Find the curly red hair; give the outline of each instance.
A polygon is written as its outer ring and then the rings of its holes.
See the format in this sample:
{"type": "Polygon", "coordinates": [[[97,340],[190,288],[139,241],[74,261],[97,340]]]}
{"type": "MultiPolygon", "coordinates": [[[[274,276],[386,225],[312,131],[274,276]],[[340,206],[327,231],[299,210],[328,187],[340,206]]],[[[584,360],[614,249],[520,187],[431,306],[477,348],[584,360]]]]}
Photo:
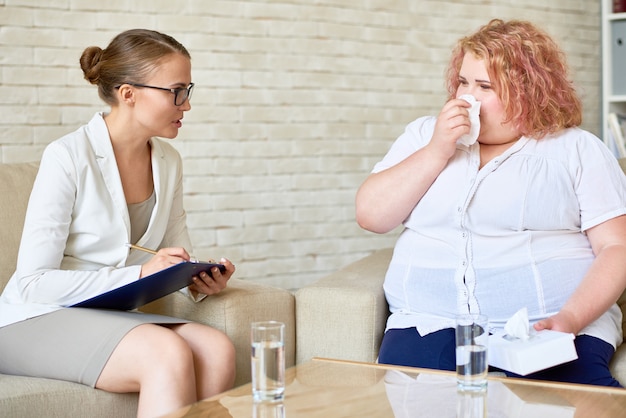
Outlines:
{"type": "Polygon", "coordinates": [[[506,122],[512,121],[524,136],[540,138],[563,129],[580,125],[582,121],[582,105],[575,88],[569,77],[565,56],[554,40],[546,33],[529,22],[515,20],[507,21],[493,19],[473,34],[459,40],[454,50],[448,67],[446,81],[449,98],[454,98],[459,84],[459,73],[464,55],[471,52],[476,58],[484,60],[493,87],[505,107],[506,122]]]}

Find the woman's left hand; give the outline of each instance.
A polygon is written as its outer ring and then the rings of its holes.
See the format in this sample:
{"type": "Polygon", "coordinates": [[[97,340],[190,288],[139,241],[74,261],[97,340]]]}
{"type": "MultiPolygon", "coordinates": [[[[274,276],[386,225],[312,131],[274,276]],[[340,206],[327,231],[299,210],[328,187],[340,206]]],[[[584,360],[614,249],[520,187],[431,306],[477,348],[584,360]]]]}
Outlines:
{"type": "Polygon", "coordinates": [[[225,266],[225,271],[221,272],[219,268],[215,267],[211,269],[210,274],[206,272],[203,272],[198,275],[193,277],[193,284],[189,286],[190,290],[201,294],[210,295],[216,294],[223,290],[227,286],[227,282],[235,271],[235,266],[229,260],[222,258],[219,262],[225,266]]]}
{"type": "Polygon", "coordinates": [[[546,329],[563,332],[570,333],[576,335],[580,330],[576,322],[574,315],[566,311],[561,310],[561,311],[554,315],[545,319],[536,322],[533,326],[535,330],[540,331],[546,329]]]}

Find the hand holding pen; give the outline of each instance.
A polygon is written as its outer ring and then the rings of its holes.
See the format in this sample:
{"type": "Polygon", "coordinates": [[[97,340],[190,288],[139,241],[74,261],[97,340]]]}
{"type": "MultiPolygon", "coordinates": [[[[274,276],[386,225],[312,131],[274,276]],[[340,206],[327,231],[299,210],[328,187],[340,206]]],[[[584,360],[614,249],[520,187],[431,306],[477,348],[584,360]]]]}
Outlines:
{"type": "Polygon", "coordinates": [[[191,261],[191,257],[183,247],[173,247],[163,248],[156,250],[128,243],[124,245],[129,248],[154,255],[150,260],[142,265],[140,277],[145,277],[167,268],[185,261],[191,261]]]}
{"type": "MultiPolygon", "coordinates": [[[[128,243],[126,246],[132,249],[146,252],[155,255],[150,261],[142,265],[141,278],[183,261],[198,262],[197,259],[190,257],[186,250],[180,247],[163,248],[158,251],[128,243]]],[[[226,269],[222,272],[219,268],[215,267],[210,272],[203,272],[193,278],[194,283],[189,287],[192,291],[208,295],[215,294],[219,292],[226,287],[227,282],[235,271],[235,266],[228,260],[223,258],[219,261],[226,269]]],[[[211,259],[210,263],[215,263],[211,259]]]]}

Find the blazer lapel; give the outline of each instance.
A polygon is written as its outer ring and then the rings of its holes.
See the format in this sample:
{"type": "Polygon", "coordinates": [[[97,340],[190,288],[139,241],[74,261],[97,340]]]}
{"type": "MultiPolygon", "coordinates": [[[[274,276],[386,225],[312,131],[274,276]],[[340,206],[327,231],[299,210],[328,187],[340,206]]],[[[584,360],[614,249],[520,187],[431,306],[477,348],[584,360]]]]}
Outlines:
{"type": "Polygon", "coordinates": [[[107,127],[100,112],[90,122],[86,128],[91,132],[88,136],[98,164],[103,179],[107,189],[114,204],[124,221],[128,235],[127,239],[130,239],[130,219],[120,176],[107,127]]]}
{"type": "Polygon", "coordinates": [[[160,209],[164,203],[163,198],[165,191],[163,188],[166,183],[166,179],[168,178],[168,168],[165,157],[158,141],[151,139],[150,143],[152,152],[152,162],[153,182],[156,199],[155,207],[152,213],[146,233],[147,236],[157,220],[157,215],[164,212],[160,209]]]}

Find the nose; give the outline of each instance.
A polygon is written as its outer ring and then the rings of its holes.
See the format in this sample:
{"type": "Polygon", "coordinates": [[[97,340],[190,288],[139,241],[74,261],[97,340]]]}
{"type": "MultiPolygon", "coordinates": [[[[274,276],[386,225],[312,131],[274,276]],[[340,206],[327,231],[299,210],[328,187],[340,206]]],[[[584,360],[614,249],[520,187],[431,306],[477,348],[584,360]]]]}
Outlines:
{"type": "Polygon", "coordinates": [[[465,86],[464,88],[462,87],[458,89],[463,93],[460,94],[468,94],[473,96],[476,97],[476,92],[477,90],[478,89],[473,86],[465,86]]]}
{"type": "Polygon", "coordinates": [[[191,106],[189,98],[185,98],[187,99],[179,106],[181,110],[185,111],[189,111],[191,108],[191,106]]]}
{"type": "Polygon", "coordinates": [[[456,92],[456,96],[457,98],[465,94],[469,94],[473,96],[474,96],[474,91],[472,88],[472,87],[465,85],[459,85],[456,92]]]}

